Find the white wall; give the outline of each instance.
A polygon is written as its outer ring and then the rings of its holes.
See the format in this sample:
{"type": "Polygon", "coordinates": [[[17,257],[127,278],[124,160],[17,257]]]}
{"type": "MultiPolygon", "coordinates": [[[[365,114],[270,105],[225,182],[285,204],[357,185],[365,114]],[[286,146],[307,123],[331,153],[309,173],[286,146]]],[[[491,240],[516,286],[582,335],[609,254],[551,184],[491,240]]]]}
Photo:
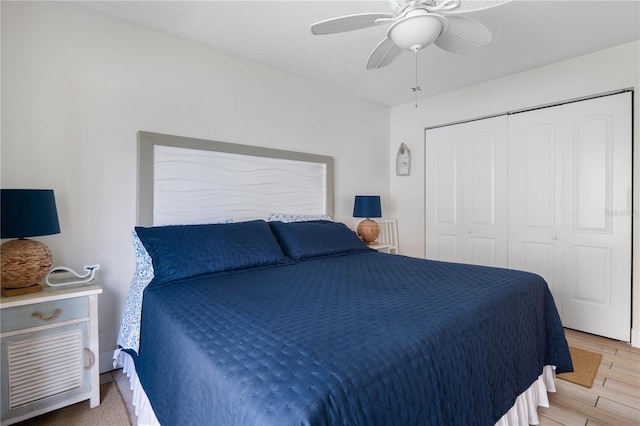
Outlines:
{"type": "MultiPolygon", "coordinates": [[[[420,257],[425,256],[424,137],[426,127],[561,101],[626,88],[640,88],[640,42],[633,42],[590,54],[421,100],[416,108],[414,102],[391,108],[391,136],[390,155],[394,156],[399,144],[404,141],[412,150],[412,175],[407,177],[391,176],[392,210],[391,215],[398,218],[400,248],[402,254],[420,257]]],[[[634,97],[634,167],[634,247],[633,314],[632,325],[634,346],[640,346],[640,255],[640,235],[640,149],[637,145],[640,132],[640,96],[637,92],[634,97]]]]}
{"type": "Polygon", "coordinates": [[[1,183],[4,188],[54,188],[62,229],[59,235],[38,238],[52,249],[55,265],[65,265],[81,271],[84,264],[101,263],[98,276],[104,292],[99,301],[101,370],[107,370],[115,344],[121,311],[135,266],[129,233],[135,224],[136,176],[136,131],[141,130],[329,155],[335,158],[335,217],[352,225],[353,196],[357,193],[382,195],[385,211],[389,198],[389,108],[359,100],[298,78],[190,42],[100,15],[74,4],[62,2],[2,2],[1,100],[2,104],[1,183]],[[357,161],[363,148],[367,153],[367,161],[357,161]]]}

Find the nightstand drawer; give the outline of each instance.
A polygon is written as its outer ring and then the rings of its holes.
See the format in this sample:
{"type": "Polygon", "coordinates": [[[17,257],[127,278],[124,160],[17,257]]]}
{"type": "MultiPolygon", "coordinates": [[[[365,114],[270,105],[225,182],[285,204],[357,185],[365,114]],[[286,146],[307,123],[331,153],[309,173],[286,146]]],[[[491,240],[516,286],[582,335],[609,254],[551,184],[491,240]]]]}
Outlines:
{"type": "Polygon", "coordinates": [[[76,298],[71,298],[3,309],[1,313],[1,331],[5,332],[46,325],[74,319],[85,318],[89,316],[89,311],[88,298],[84,297],[78,297],[76,298]]]}

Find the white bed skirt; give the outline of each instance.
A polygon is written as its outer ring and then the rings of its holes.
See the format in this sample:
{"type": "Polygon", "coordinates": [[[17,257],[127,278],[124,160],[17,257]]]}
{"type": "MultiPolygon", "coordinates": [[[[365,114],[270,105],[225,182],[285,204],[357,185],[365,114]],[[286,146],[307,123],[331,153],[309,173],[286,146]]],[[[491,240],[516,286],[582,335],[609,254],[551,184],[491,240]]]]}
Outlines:
{"type": "Polygon", "coordinates": [[[141,385],[135,369],[135,365],[133,360],[129,354],[116,348],[113,356],[114,362],[114,368],[122,368],[129,379],[129,384],[133,394],[131,403],[135,408],[135,413],[138,419],[137,425],[144,426],[160,425],[157,419],[146,394],[141,385]]]}
{"type": "MultiPolygon", "coordinates": [[[[537,410],[538,406],[549,407],[547,392],[556,392],[555,383],[555,367],[545,366],[541,375],[525,392],[518,396],[514,405],[496,424],[496,426],[539,425],[539,420],[537,410]]],[[[132,403],[135,408],[135,413],[138,417],[138,426],[160,425],[148,399],[139,381],[133,360],[127,353],[119,349],[114,352],[114,368],[122,368],[129,379],[130,387],[133,393],[132,403]]]]}
{"type": "Polygon", "coordinates": [[[556,392],[555,383],[555,367],[547,365],[543,368],[543,372],[533,384],[528,389],[518,396],[515,403],[511,408],[495,425],[499,426],[534,425],[539,425],[539,420],[537,410],[539,406],[549,408],[549,402],[547,392],[556,392]]]}

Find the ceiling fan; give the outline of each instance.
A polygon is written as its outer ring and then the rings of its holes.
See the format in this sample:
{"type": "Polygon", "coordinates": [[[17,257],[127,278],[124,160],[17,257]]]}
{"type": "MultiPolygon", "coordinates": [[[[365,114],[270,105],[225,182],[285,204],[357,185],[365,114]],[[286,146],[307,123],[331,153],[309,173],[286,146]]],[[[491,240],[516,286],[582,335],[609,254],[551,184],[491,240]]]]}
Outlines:
{"type": "Polygon", "coordinates": [[[492,38],[490,31],[481,23],[470,18],[457,15],[485,9],[503,4],[512,0],[390,0],[394,13],[365,13],[343,16],[321,21],[311,25],[311,32],[316,35],[330,34],[355,30],[386,23],[390,24],[385,38],[374,48],[367,61],[367,69],[378,69],[389,64],[404,50],[415,52],[433,43],[442,49],[456,53],[469,54],[488,44],[492,38]]]}

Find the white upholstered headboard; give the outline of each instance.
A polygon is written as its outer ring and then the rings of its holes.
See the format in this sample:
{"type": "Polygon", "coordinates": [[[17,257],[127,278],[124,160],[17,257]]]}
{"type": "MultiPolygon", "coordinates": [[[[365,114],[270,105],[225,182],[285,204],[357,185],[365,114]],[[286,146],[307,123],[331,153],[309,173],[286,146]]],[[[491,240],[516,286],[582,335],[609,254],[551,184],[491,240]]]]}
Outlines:
{"type": "Polygon", "coordinates": [[[138,166],[137,223],[141,226],[176,224],[208,223],[229,219],[239,220],[265,218],[271,213],[326,215],[333,215],[333,157],[175,136],[141,131],[138,134],[138,166]]]}

